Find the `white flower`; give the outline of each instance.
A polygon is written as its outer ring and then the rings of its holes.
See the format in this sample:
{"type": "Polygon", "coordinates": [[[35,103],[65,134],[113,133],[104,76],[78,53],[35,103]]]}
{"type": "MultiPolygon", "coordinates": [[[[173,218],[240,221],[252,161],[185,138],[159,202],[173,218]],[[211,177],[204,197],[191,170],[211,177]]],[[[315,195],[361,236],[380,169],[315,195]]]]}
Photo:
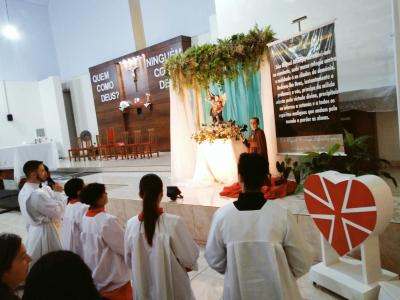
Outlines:
{"type": "Polygon", "coordinates": [[[130,107],[131,106],[131,102],[126,100],[122,100],[119,105],[119,110],[122,112],[126,111],[124,110],[130,107]]]}

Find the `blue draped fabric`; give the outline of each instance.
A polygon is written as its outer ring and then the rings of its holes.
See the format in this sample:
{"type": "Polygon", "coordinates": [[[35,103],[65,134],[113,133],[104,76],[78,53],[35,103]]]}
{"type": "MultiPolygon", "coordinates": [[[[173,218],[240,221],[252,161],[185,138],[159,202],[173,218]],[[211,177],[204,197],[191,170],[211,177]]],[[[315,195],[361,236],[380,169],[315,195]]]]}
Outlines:
{"type": "MultiPolygon", "coordinates": [[[[209,88],[214,95],[222,95],[225,91],[227,98],[223,112],[223,116],[224,120],[235,120],[240,125],[246,124],[249,125],[249,121],[251,117],[258,117],[260,121],[260,127],[263,128],[263,118],[261,104],[261,96],[260,83],[261,81],[260,72],[255,73],[250,73],[245,76],[241,73],[236,80],[225,80],[223,86],[215,84],[211,84],[209,88]]],[[[211,104],[206,99],[208,96],[207,91],[203,90],[201,91],[203,107],[204,114],[204,118],[207,124],[212,122],[210,115],[211,104]]]]}

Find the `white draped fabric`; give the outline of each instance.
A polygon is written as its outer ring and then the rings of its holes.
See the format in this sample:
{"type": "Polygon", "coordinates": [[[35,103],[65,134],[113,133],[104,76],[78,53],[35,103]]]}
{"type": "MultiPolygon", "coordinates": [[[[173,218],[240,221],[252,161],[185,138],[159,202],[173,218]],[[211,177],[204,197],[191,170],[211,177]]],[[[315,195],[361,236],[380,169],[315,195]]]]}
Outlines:
{"type": "Polygon", "coordinates": [[[42,161],[48,166],[50,170],[56,170],[59,166],[57,147],[55,143],[44,143],[40,144],[29,144],[10,147],[0,148],[0,169],[14,169],[14,178],[17,182],[23,175],[23,166],[27,161],[32,160],[37,160],[42,161]]]}
{"type": "Polygon", "coordinates": [[[246,152],[246,148],[241,141],[237,141],[233,139],[227,140],[218,139],[211,143],[206,141],[198,145],[197,149],[196,164],[193,180],[193,184],[198,185],[211,185],[216,182],[230,185],[238,181],[237,170],[237,162],[241,153],[246,152]]]}
{"type": "MultiPolygon", "coordinates": [[[[171,166],[172,180],[176,182],[180,182],[195,178],[194,183],[201,183],[211,182],[211,173],[216,181],[229,182],[235,178],[237,171],[235,166],[234,176],[230,178],[218,175],[216,168],[220,165],[219,161],[211,171],[210,169],[212,157],[206,158],[204,154],[208,151],[204,148],[212,148],[212,145],[204,146],[198,146],[190,136],[196,131],[196,126],[198,116],[203,116],[201,102],[196,103],[194,92],[187,89],[180,93],[174,90],[171,82],[170,95],[171,117],[171,166]],[[204,165],[207,159],[209,163],[204,165]]],[[[261,103],[263,112],[264,130],[266,134],[270,171],[273,176],[278,176],[277,171],[275,167],[277,159],[277,144],[274,112],[270,66],[267,56],[265,55],[261,63],[260,69],[261,77],[261,103]]],[[[221,160],[227,160],[234,161],[222,155],[221,160]]],[[[218,147],[219,143],[213,146],[218,147]]],[[[232,154],[233,150],[228,150],[232,154]]],[[[204,121],[200,119],[200,123],[204,121]]]]}
{"type": "Polygon", "coordinates": [[[266,134],[266,139],[268,155],[270,170],[271,175],[275,177],[280,175],[279,174],[275,166],[278,159],[277,154],[277,143],[274,111],[273,98],[272,85],[270,69],[270,64],[266,55],[264,55],[263,59],[260,66],[261,82],[261,102],[263,114],[264,127],[264,131],[266,134]]]}
{"type": "Polygon", "coordinates": [[[171,87],[170,90],[170,108],[171,120],[170,125],[171,129],[171,175],[173,181],[185,181],[192,178],[194,170],[196,154],[196,142],[190,137],[196,130],[194,107],[194,96],[189,90],[185,90],[180,94],[171,87]]]}

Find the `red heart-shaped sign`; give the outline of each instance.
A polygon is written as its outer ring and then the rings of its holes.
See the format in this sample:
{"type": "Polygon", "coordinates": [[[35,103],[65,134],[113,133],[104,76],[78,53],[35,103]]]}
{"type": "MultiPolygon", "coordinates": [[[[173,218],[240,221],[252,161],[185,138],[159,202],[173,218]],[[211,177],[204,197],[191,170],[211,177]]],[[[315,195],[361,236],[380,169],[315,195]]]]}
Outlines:
{"type": "Polygon", "coordinates": [[[310,215],[318,228],[324,237],[340,256],[344,255],[367,239],[374,230],[377,223],[377,209],[375,199],[369,188],[361,181],[355,177],[345,180],[341,180],[335,183],[331,181],[322,175],[311,175],[306,180],[304,184],[304,193],[306,205],[310,215]]]}

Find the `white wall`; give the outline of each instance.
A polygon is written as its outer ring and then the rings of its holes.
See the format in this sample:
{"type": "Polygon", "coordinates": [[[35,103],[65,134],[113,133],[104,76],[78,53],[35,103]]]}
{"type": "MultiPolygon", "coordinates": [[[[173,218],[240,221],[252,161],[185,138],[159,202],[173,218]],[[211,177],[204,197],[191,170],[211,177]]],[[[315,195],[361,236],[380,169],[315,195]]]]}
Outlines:
{"type": "Polygon", "coordinates": [[[400,162],[400,146],[398,130],[398,125],[397,112],[381,112],[377,113],[376,112],[377,131],[378,145],[380,159],[381,157],[390,161],[400,162]]]}
{"type": "Polygon", "coordinates": [[[3,83],[0,81],[0,147],[6,146],[19,145],[23,142],[29,143],[33,142],[36,137],[36,129],[45,127],[44,117],[42,109],[41,98],[39,88],[37,82],[17,82],[5,81],[10,111],[14,118],[14,121],[10,122],[6,120],[7,109],[3,87],[3,83]]]}
{"type": "Polygon", "coordinates": [[[209,22],[209,17],[215,13],[214,0],[184,0],[186,1],[178,0],[150,0],[141,0],[141,6],[146,42],[148,46],[156,44],[180,35],[185,35],[191,37],[197,35],[206,33],[210,31],[209,22]]]}
{"type": "Polygon", "coordinates": [[[71,148],[69,139],[68,128],[63,97],[61,83],[60,79],[57,77],[51,77],[38,83],[41,100],[41,107],[43,112],[46,136],[56,141],[58,150],[61,157],[68,157],[68,149],[71,148]]]}
{"type": "Polygon", "coordinates": [[[88,72],[88,68],[114,58],[134,51],[135,47],[131,23],[129,4],[128,0],[50,0],[48,8],[52,27],[60,70],[60,75],[62,79],[70,79],[88,72]]]}
{"type": "MultiPolygon", "coordinates": [[[[25,81],[40,80],[53,75],[58,75],[59,71],[54,43],[48,13],[47,6],[35,4],[27,1],[19,0],[8,0],[8,6],[10,22],[17,27],[21,35],[20,40],[9,40],[0,35],[0,80],[19,81],[25,81]]],[[[0,27],[7,23],[4,1],[0,1],[0,27]]]]}
{"type": "Polygon", "coordinates": [[[76,128],[78,134],[84,130],[88,130],[92,133],[93,141],[95,141],[95,137],[98,133],[98,129],[97,120],[90,79],[90,75],[91,74],[87,73],[83,75],[70,80],[63,83],[63,87],[69,89],[71,93],[72,104],[73,108],[76,128]]]}
{"type": "Polygon", "coordinates": [[[67,123],[65,115],[65,111],[60,79],[56,77],[52,77],[39,82],[35,81],[16,82],[10,81],[5,82],[7,95],[10,111],[14,118],[12,122],[7,121],[6,116],[8,114],[4,91],[2,83],[0,81],[0,147],[19,145],[23,143],[33,143],[36,137],[36,129],[41,128],[45,128],[46,137],[55,141],[58,147],[59,155],[63,157],[67,157],[67,151],[70,147],[67,123]]]}
{"type": "Polygon", "coordinates": [[[394,65],[391,8],[390,0],[337,0],[333,1],[329,0],[235,0],[233,5],[232,0],[215,0],[218,29],[218,37],[223,38],[239,32],[246,32],[256,24],[262,26],[271,25],[276,34],[276,38],[285,38],[297,32],[297,25],[292,25],[291,20],[305,15],[309,18],[302,25],[304,29],[319,25],[336,18],[336,46],[338,62],[339,90],[345,91],[378,87],[390,85],[394,85],[394,65]]]}

